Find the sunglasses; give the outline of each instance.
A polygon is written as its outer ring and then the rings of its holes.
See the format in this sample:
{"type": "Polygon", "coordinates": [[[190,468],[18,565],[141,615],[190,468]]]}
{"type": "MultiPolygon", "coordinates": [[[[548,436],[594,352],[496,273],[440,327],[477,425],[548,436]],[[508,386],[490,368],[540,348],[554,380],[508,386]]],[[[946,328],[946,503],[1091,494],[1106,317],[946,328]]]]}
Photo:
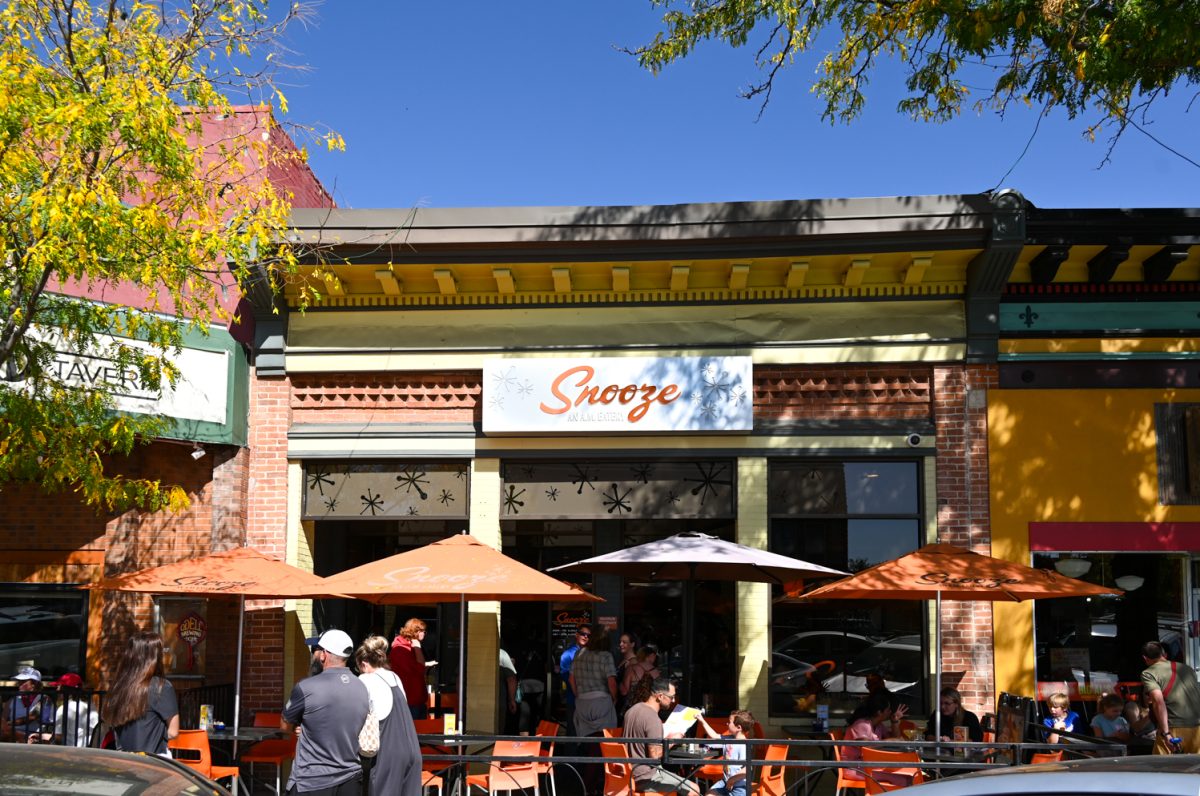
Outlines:
{"type": "Polygon", "coordinates": [[[585,638],[589,638],[591,634],[587,632],[579,632],[576,634],[580,637],[585,638]]]}

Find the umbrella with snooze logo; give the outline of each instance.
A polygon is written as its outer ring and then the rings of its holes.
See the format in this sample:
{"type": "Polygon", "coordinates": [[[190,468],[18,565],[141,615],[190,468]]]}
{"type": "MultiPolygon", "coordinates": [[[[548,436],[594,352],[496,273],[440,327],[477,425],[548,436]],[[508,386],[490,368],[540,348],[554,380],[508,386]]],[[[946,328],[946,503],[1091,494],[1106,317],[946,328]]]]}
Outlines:
{"type": "Polygon", "coordinates": [[[238,639],[236,661],[236,680],[234,692],[234,733],[239,730],[240,694],[245,607],[245,598],[292,598],[339,597],[344,595],[328,588],[325,579],[276,559],[252,548],[237,548],[103,579],[80,587],[88,590],[135,592],[163,595],[180,594],[215,596],[227,595],[239,597],[238,639]]]}
{"type": "MultiPolygon", "coordinates": [[[[325,579],[325,586],[341,594],[380,604],[422,604],[456,602],[460,605],[460,623],[465,641],[466,621],[465,603],[469,600],[524,601],[601,601],[601,599],[571,584],[562,582],[509,557],[464,532],[422,547],[344,571],[325,579]]],[[[463,730],[466,705],[464,697],[465,643],[459,643],[458,711],[459,733],[463,730]]]]}
{"type": "MultiPolygon", "coordinates": [[[[971,601],[1013,601],[1123,593],[1120,589],[1105,587],[1066,577],[1052,570],[1043,570],[977,553],[967,549],[947,544],[931,544],[893,560],[882,563],[800,595],[790,594],[780,600],[862,599],[935,600],[935,701],[941,693],[941,605],[942,599],[971,601]]],[[[934,710],[936,737],[941,737],[940,710],[934,710]]]]}

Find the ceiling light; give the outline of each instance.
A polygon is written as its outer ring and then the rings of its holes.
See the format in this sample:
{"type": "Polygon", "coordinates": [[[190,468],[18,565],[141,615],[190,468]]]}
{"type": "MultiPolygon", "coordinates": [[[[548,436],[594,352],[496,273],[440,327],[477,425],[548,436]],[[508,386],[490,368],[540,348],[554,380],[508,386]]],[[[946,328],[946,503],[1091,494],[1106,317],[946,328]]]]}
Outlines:
{"type": "Polygon", "coordinates": [[[1127,575],[1116,578],[1114,582],[1117,587],[1127,592],[1135,590],[1144,585],[1145,580],[1143,577],[1135,575],[1127,575]]]}
{"type": "Polygon", "coordinates": [[[1054,566],[1057,571],[1065,576],[1073,578],[1083,577],[1091,568],[1092,562],[1086,559],[1072,558],[1063,558],[1055,562],[1054,566]]]}

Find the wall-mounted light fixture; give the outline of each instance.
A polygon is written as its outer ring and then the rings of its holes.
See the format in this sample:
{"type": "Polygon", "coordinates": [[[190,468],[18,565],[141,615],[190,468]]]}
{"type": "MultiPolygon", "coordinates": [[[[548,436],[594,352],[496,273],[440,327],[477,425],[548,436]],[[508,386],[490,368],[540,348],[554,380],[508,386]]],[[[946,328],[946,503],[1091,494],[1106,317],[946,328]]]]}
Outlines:
{"type": "Polygon", "coordinates": [[[190,455],[193,459],[197,461],[205,456],[207,451],[197,443],[193,443],[193,449],[190,455]]]}
{"type": "Polygon", "coordinates": [[[1077,558],[1061,558],[1054,563],[1054,566],[1057,571],[1065,576],[1073,578],[1078,578],[1084,575],[1091,569],[1092,563],[1090,560],[1077,558]]]}
{"type": "Polygon", "coordinates": [[[1126,592],[1133,591],[1144,585],[1145,580],[1143,577],[1135,575],[1127,575],[1115,578],[1114,582],[1116,586],[1126,592]]]}

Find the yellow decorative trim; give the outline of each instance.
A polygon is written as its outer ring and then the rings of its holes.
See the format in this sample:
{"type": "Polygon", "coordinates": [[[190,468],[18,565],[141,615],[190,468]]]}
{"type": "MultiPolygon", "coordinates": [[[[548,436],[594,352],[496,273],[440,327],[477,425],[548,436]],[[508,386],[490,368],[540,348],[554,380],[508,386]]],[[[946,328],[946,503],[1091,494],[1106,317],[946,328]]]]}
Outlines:
{"type": "Polygon", "coordinates": [[[1071,353],[1117,354],[1128,353],[1173,353],[1194,352],[1200,350],[1200,338],[1177,337],[1173,338],[1066,338],[1040,339],[1004,339],[999,341],[999,351],[1003,354],[1023,354],[1046,353],[1064,354],[1071,353]]]}

